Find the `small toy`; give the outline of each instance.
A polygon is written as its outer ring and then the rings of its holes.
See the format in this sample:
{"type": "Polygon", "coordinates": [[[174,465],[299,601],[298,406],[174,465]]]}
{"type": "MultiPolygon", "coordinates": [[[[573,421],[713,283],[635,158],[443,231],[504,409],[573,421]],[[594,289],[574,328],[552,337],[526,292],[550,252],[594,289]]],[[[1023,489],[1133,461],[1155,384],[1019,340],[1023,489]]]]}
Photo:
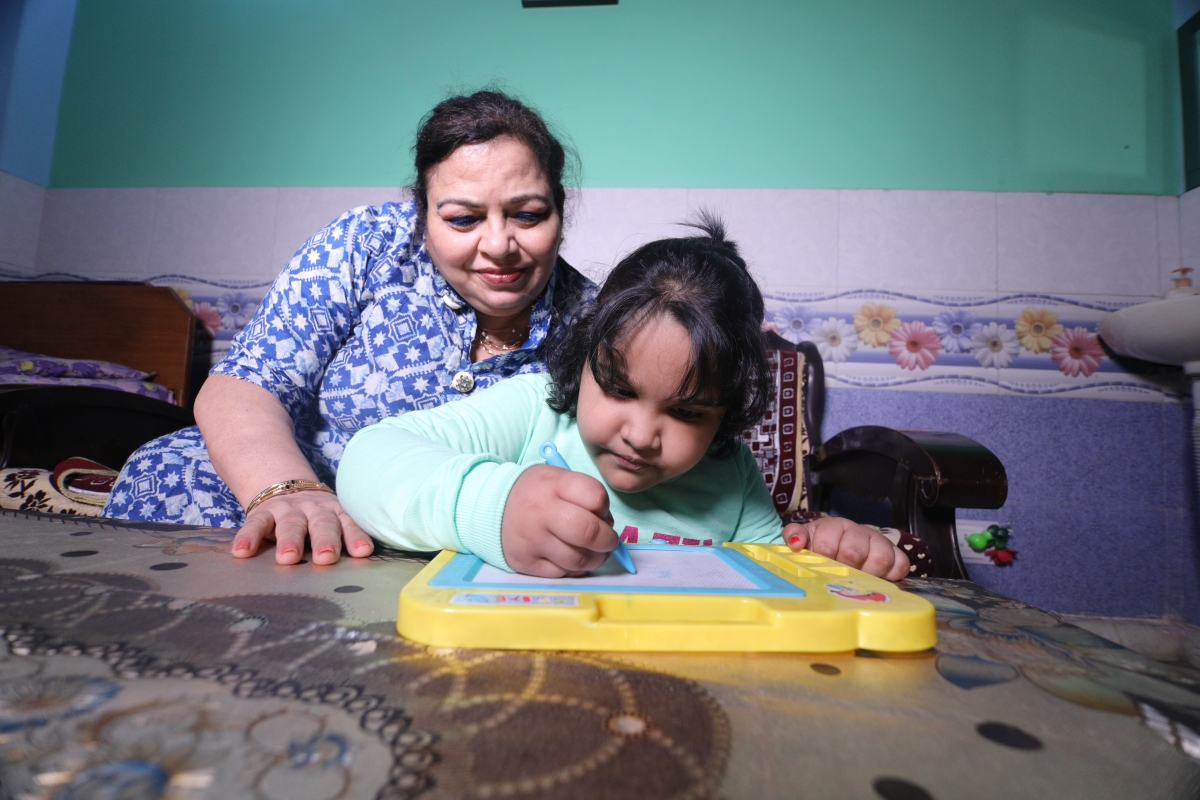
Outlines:
{"type": "Polygon", "coordinates": [[[1012,565],[1018,552],[1008,548],[1009,539],[1012,534],[1010,527],[993,524],[984,531],[966,536],[966,540],[969,547],[976,552],[981,552],[992,560],[995,565],[1000,566],[1012,565]]]}

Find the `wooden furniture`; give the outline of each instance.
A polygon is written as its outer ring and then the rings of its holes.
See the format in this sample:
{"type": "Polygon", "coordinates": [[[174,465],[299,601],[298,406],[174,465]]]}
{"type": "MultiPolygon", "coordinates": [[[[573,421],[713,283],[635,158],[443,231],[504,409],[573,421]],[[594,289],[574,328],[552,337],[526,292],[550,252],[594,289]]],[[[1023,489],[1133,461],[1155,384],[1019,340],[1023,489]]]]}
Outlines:
{"type": "Polygon", "coordinates": [[[0,344],[20,350],[62,358],[102,360],[122,364],[144,372],[158,373],[153,381],[170,389],[181,406],[187,406],[196,318],[172,289],[147,284],[120,282],[0,282],[0,344]]]}
{"type": "Polygon", "coordinates": [[[21,350],[72,359],[100,359],[158,374],[153,381],[172,390],[180,406],[132,394],[101,388],[14,385],[0,388],[0,466],[52,468],[59,462],[72,456],[82,456],[118,469],[136,448],[152,439],[192,424],[189,389],[196,318],[171,288],[135,283],[98,282],[0,282],[0,344],[21,350]]]}
{"type": "Polygon", "coordinates": [[[906,530],[928,544],[934,577],[969,578],[958,547],[954,512],[959,508],[1000,508],[1007,498],[1008,484],[1003,464],[989,449],[967,437],[948,432],[899,430],[878,426],[860,426],[841,431],[822,443],[820,439],[820,425],[824,407],[824,376],[821,355],[812,342],[791,343],[771,333],[768,346],[774,349],[794,351],[803,355],[802,414],[808,433],[808,454],[801,457],[805,468],[803,479],[809,510],[835,511],[863,523],[879,524],[906,530]]]}

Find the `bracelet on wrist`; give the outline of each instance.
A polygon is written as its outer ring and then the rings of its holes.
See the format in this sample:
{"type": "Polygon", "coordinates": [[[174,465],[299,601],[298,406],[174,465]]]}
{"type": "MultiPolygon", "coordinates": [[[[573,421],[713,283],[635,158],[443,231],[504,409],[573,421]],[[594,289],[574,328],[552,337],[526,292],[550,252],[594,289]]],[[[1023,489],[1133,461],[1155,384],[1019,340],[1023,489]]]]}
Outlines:
{"type": "Polygon", "coordinates": [[[321,491],[334,493],[333,489],[319,481],[298,479],[293,479],[280,482],[267,487],[254,497],[245,508],[245,513],[249,514],[254,508],[266,500],[276,496],[304,491],[321,491]]]}

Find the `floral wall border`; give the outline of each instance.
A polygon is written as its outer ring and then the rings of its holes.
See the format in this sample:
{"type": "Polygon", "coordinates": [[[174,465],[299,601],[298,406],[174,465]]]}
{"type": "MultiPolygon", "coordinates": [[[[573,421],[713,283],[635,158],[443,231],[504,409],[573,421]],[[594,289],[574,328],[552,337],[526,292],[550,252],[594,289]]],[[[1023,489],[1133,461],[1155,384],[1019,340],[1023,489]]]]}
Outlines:
{"type": "Polygon", "coordinates": [[[1109,312],[1141,301],[1133,298],[1075,297],[1035,293],[984,294],[939,292],[928,295],[873,289],[857,289],[831,292],[767,292],[767,325],[791,341],[812,340],[825,358],[830,385],[851,388],[877,388],[1163,402],[1178,401],[1183,385],[1175,369],[1114,359],[1096,335],[1100,319],[1109,312]]]}

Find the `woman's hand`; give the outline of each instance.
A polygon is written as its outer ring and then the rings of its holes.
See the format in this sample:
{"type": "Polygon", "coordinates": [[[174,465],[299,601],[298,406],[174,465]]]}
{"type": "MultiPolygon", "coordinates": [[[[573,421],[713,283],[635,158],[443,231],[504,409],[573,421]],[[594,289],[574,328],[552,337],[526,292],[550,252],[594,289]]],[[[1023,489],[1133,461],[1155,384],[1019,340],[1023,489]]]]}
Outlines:
{"type": "Polygon", "coordinates": [[[344,543],[346,552],[353,557],[367,557],[373,552],[373,542],[343,509],[335,494],[322,491],[304,491],[275,496],[260,503],[247,517],[234,539],[231,552],[235,558],[247,558],[256,554],[264,541],[275,540],[275,561],[283,566],[300,562],[305,550],[306,539],[311,540],[312,562],[315,566],[337,563],[344,543]]]}
{"type": "Polygon", "coordinates": [[[502,520],[501,535],[502,549],[507,562],[516,572],[543,577],[579,576],[603,564],[618,543],[608,508],[608,495],[602,484],[589,476],[555,467],[538,465],[526,470],[515,483],[506,502],[502,520]]]}
{"type": "MultiPolygon", "coordinates": [[[[265,488],[286,480],[317,480],[317,476],[297,445],[292,422],[280,401],[272,393],[247,382],[224,375],[209,376],[195,401],[195,416],[204,438],[213,467],[244,507],[265,488]]],[[[335,494],[321,491],[305,491],[275,496],[259,504],[248,516],[233,541],[232,554],[242,559],[255,555],[264,541],[275,540],[277,564],[295,564],[303,558],[306,540],[311,540],[313,565],[335,564],[344,545],[350,556],[364,557],[373,553],[373,543],[343,509],[335,494]]]]}
{"type": "Polygon", "coordinates": [[[879,532],[846,519],[837,517],[823,517],[804,524],[792,523],[785,526],[783,532],[784,541],[795,551],[806,549],[875,576],[896,582],[909,574],[909,561],[906,555],[879,532]]]}

